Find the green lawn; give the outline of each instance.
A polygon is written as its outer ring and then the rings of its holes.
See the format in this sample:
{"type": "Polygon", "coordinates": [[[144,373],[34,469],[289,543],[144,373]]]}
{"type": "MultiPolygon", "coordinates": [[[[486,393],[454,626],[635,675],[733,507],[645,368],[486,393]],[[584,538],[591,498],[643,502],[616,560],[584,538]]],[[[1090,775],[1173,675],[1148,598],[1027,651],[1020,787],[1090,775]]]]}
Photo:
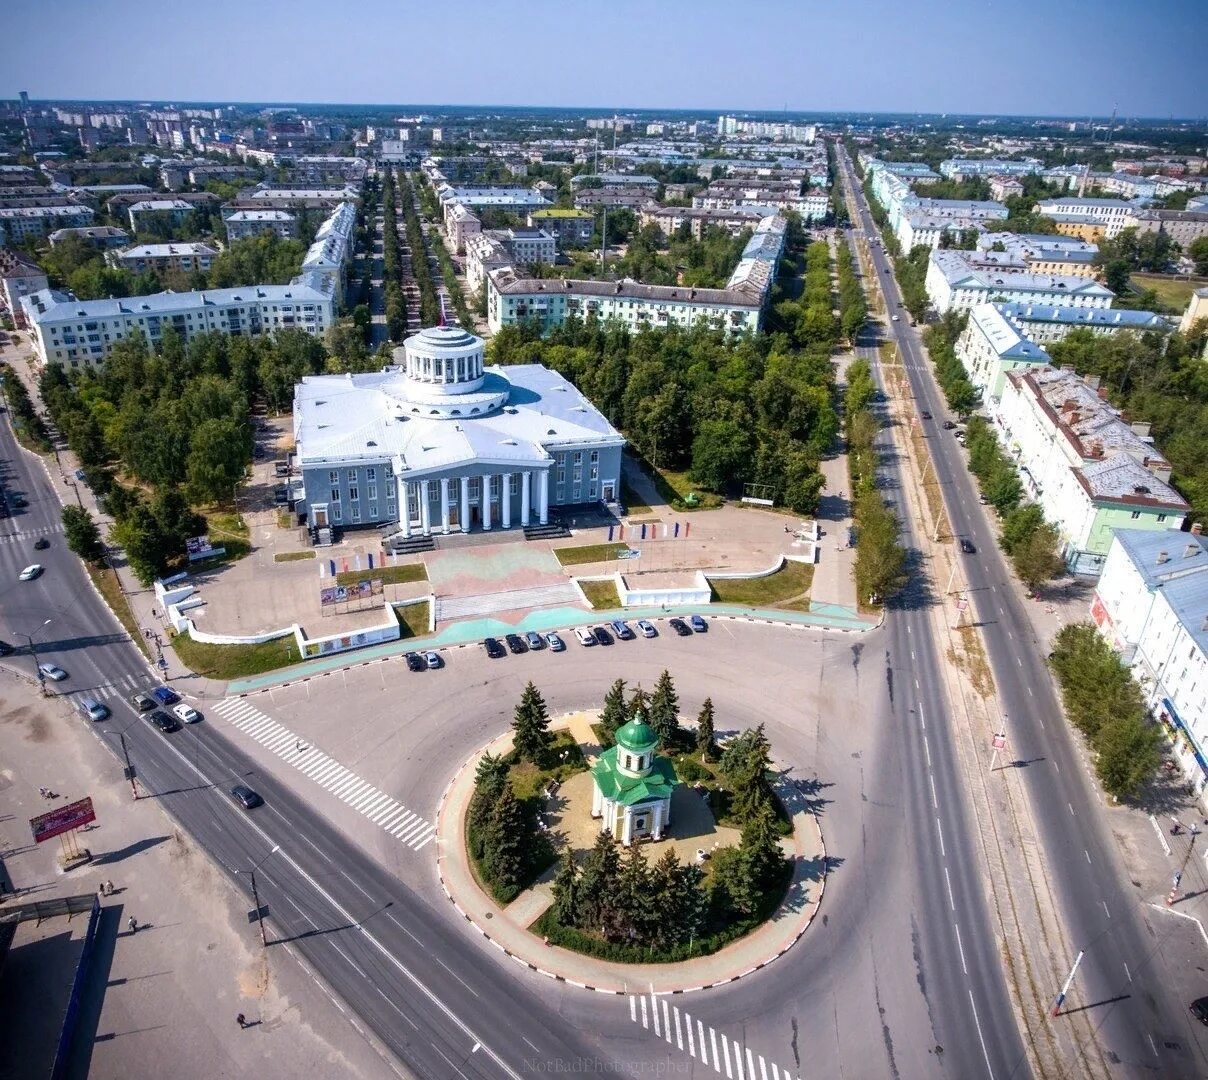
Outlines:
{"type": "Polygon", "coordinates": [[[1159,298],[1172,312],[1179,313],[1185,310],[1195,289],[1208,285],[1208,279],[1201,278],[1175,277],[1152,274],[1138,273],[1132,275],[1130,282],[1135,289],[1142,291],[1153,290],[1159,298]]]}
{"type": "Polygon", "coordinates": [[[561,565],[566,566],[608,561],[616,559],[617,552],[628,549],[628,544],[620,542],[606,543],[569,547],[555,549],[554,553],[561,565]]]}
{"type": "Polygon", "coordinates": [[[385,584],[399,584],[427,580],[426,568],[421,562],[390,567],[379,567],[372,570],[356,570],[341,572],[336,575],[336,583],[340,585],[354,584],[362,580],[379,579],[385,584]]]}
{"type": "Polygon", "coordinates": [[[427,600],[421,603],[398,606],[393,609],[400,626],[402,638],[426,636],[429,632],[429,604],[427,600]]]}
{"type": "Polygon", "coordinates": [[[777,572],[766,577],[746,579],[720,579],[711,581],[713,599],[719,602],[756,606],[772,606],[799,596],[811,587],[814,569],[812,565],[789,561],[777,572]]]}
{"type": "Polygon", "coordinates": [[[598,610],[609,610],[619,608],[620,602],[615,583],[611,581],[586,581],[580,580],[579,584],[592,607],[598,610]]]}
{"type": "Polygon", "coordinates": [[[314,550],[305,550],[307,551],[283,552],[279,552],[274,555],[274,561],[279,562],[287,562],[309,560],[316,558],[314,550]]]}
{"type": "Polygon", "coordinates": [[[299,660],[298,649],[293,635],[254,645],[218,645],[195,641],[186,633],[172,637],[171,645],[184,665],[199,675],[224,681],[259,674],[286,666],[299,660]]]}

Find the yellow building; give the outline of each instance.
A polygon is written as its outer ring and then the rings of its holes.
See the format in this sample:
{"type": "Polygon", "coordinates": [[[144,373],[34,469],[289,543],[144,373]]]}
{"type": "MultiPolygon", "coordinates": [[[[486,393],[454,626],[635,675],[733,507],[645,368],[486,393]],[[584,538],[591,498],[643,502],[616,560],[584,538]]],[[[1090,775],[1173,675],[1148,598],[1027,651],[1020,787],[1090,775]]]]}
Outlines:
{"type": "Polygon", "coordinates": [[[1055,221],[1057,232],[1063,235],[1073,236],[1088,242],[1096,243],[1106,236],[1108,227],[1105,223],[1092,219],[1076,219],[1068,217],[1055,221]]]}
{"type": "Polygon", "coordinates": [[[1208,318],[1208,286],[1197,288],[1192,294],[1188,306],[1180,320],[1179,328],[1182,333],[1188,333],[1194,324],[1200,320],[1208,318]]]}

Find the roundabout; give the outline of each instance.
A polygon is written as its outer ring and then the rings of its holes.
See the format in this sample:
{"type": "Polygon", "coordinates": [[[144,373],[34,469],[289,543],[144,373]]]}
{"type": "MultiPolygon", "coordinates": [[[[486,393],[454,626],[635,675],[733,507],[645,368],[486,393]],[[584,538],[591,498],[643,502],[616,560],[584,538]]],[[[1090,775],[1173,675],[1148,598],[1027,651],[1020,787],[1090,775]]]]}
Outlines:
{"type": "MultiPolygon", "coordinates": [[[[463,763],[444,792],[437,818],[438,872],[443,891],[460,915],[491,945],[539,974],[584,989],[607,994],[690,992],[714,988],[760,970],[793,948],[817,915],[825,886],[826,857],[821,828],[803,784],[787,770],[776,774],[772,788],[791,823],[791,833],[780,842],[788,864],[784,894],[767,919],[713,952],[672,962],[630,963],[600,958],[553,944],[534,927],[554,902],[550,868],[510,903],[500,904],[489,893],[466,846],[466,818],[474,795],[476,766],[488,754],[506,758],[514,749],[510,730],[493,740],[463,763]]],[[[669,850],[687,866],[705,863],[721,848],[739,843],[738,830],[716,824],[701,791],[683,783],[666,792],[670,820],[659,820],[657,801],[650,833],[641,844],[651,865],[669,850]]],[[[542,802],[540,827],[561,850],[571,849],[580,862],[600,833],[628,836],[633,823],[601,812],[599,784],[592,784],[592,773],[579,771],[560,784],[553,782],[538,796],[542,802]]],[[[596,772],[608,762],[592,724],[596,714],[576,711],[551,722],[551,734],[570,734],[596,772]]],[[[625,738],[631,729],[650,728],[633,721],[617,733],[618,752],[631,749],[625,738]]]]}

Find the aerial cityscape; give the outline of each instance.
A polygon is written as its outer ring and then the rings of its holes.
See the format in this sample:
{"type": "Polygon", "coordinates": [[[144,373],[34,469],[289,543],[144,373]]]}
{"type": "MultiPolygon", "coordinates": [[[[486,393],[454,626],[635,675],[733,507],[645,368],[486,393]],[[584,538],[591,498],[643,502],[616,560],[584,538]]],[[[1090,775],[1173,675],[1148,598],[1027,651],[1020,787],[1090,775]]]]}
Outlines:
{"type": "Polygon", "coordinates": [[[0,85],[0,1078],[508,1078],[558,1075],[803,1080],[1208,1077],[1208,42],[1208,7],[1185,0],[1075,7],[922,4],[617,6],[604,12],[469,0],[455,12],[370,1],[346,14],[316,3],[206,6],[205,17],[111,1],[26,7],[5,14],[0,85]]]}

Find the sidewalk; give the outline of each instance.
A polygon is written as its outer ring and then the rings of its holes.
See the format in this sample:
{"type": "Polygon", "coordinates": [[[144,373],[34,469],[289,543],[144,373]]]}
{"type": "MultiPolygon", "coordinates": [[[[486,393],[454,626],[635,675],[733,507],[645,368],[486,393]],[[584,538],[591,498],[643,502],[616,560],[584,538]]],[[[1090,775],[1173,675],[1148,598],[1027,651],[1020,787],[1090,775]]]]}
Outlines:
{"type": "MultiPolygon", "coordinates": [[[[476,883],[464,845],[464,818],[473,793],[475,767],[482,753],[508,753],[513,741],[510,731],[489,744],[463,765],[443,795],[438,816],[438,873],[445,893],[461,915],[492,945],[538,973],[586,989],[609,994],[693,992],[732,982],[766,966],[789,950],[805,932],[819,909],[825,885],[826,855],[821,830],[803,795],[791,781],[781,778],[775,789],[793,816],[794,834],[784,845],[795,864],[787,897],[773,917],[753,932],[711,955],[673,964],[625,964],[609,962],[545,944],[526,928],[544,909],[545,898],[526,892],[504,909],[484,893],[476,883]]],[[[594,739],[583,716],[554,721],[553,729],[570,727],[581,741],[594,739]]]]}
{"type": "MultiPolygon", "coordinates": [[[[303,1076],[319,1070],[321,1074],[384,1078],[402,1073],[380,1055],[287,947],[264,949],[246,915],[251,903],[176,824],[156,798],[133,800],[119,764],[100,742],[98,728],[86,726],[63,699],[41,697],[29,683],[6,671],[0,673],[0,720],[4,733],[6,786],[0,787],[0,828],[4,874],[17,892],[3,897],[6,905],[95,892],[101,881],[112,880],[115,895],[104,897],[93,972],[86,984],[70,1076],[169,1076],[176,1080],[207,1080],[221,1076],[303,1076]],[[94,801],[96,824],[78,833],[78,844],[91,850],[93,862],[62,875],[56,868],[59,840],[33,845],[26,819],[86,795],[94,801]],[[48,803],[39,796],[40,784],[63,796],[48,803]],[[250,1026],[242,1031],[234,1021],[238,1012],[246,1015],[250,1026]],[[140,927],[132,935],[126,923],[132,915],[140,927]]],[[[31,953],[10,955],[0,1006],[9,995],[64,1006],[76,958],[68,953],[65,936],[87,926],[85,915],[43,924],[51,930],[46,941],[25,946],[31,953]]],[[[21,1037],[40,1041],[56,1038],[61,1015],[21,1037]]],[[[30,1061],[44,1057],[42,1045],[31,1051],[30,1061]]]]}

